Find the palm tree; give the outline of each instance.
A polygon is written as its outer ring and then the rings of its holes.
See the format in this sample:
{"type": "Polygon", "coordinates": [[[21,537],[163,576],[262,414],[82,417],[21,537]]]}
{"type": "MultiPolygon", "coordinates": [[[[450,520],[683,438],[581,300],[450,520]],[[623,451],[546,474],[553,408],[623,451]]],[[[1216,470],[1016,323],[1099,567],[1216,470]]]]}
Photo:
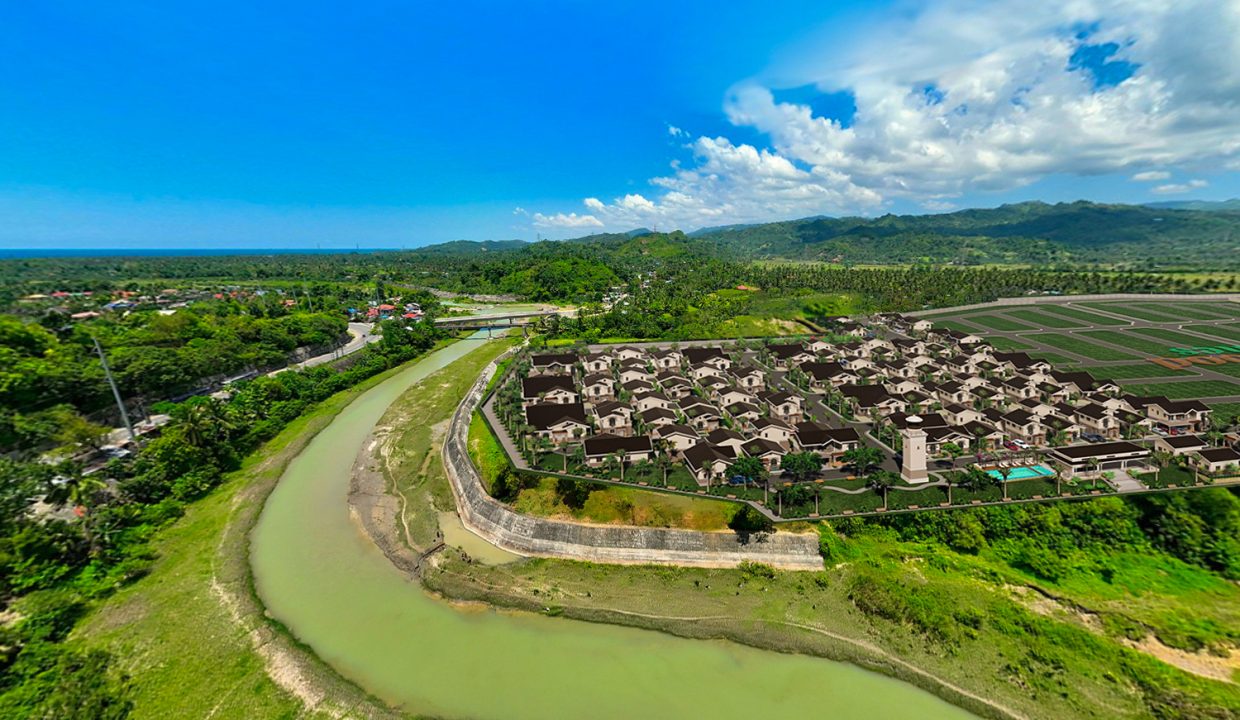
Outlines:
{"type": "Polygon", "coordinates": [[[888,507],[888,490],[894,483],[893,473],[886,471],[878,471],[873,473],[866,478],[866,487],[881,493],[882,497],[882,509],[885,511],[888,507]]]}
{"type": "Polygon", "coordinates": [[[1000,466],[997,470],[1001,477],[1001,481],[1002,499],[1007,502],[1008,498],[1008,480],[1014,468],[1004,465],[1006,466],[1000,466]]]}
{"type": "Polygon", "coordinates": [[[1097,459],[1091,457],[1086,461],[1085,466],[1086,470],[1091,474],[1091,488],[1097,488],[1097,471],[1099,467],[1099,463],[1097,459]]]}

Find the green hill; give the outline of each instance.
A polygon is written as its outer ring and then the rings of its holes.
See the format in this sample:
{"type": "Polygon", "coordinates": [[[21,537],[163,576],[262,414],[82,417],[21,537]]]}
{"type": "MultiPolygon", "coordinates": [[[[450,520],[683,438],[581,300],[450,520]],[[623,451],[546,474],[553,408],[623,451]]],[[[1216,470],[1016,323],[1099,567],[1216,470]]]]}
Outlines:
{"type": "Polygon", "coordinates": [[[990,209],[972,209],[937,215],[887,215],[876,218],[817,218],[715,229],[694,233],[694,237],[736,257],[803,259],[858,263],[1025,263],[1036,264],[1091,263],[1108,265],[1178,267],[1240,267],[1240,211],[1188,209],[1081,202],[1053,204],[1027,202],[990,209]]]}

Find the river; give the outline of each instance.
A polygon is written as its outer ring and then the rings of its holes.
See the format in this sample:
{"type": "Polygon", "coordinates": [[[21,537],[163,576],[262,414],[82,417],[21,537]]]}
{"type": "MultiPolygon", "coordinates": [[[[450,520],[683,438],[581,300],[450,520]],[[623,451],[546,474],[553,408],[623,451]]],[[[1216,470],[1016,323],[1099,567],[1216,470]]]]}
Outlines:
{"type": "Polygon", "coordinates": [[[779,715],[810,717],[938,720],[970,717],[967,713],[915,687],[847,664],[759,650],[723,641],[687,640],[649,631],[520,613],[463,611],[438,600],[392,566],[350,519],[346,499],[352,463],[362,443],[389,405],[409,386],[480,346],[478,336],[444,347],[364,393],[313,439],[289,467],[268,500],[253,535],[251,557],[258,593],[271,615],[345,677],[377,697],[411,712],[446,717],[512,720],[558,718],[746,718],[779,715]]]}

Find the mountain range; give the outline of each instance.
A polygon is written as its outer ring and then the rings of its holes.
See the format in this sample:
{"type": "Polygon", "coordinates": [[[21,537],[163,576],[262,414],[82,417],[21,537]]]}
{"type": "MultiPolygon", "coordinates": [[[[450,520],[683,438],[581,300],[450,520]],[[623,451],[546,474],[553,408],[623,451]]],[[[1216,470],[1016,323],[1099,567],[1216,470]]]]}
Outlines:
{"type": "Polygon", "coordinates": [[[654,233],[645,229],[529,244],[518,241],[457,242],[423,248],[421,252],[437,254],[518,251],[546,252],[560,243],[620,258],[663,258],[699,254],[743,260],[784,259],[859,264],[1018,264],[1145,269],[1240,269],[1240,199],[1220,202],[1180,201],[1145,205],[1105,204],[1082,201],[1052,204],[1034,201],[938,214],[867,217],[810,217],[795,220],[704,228],[688,233],[654,233]]]}

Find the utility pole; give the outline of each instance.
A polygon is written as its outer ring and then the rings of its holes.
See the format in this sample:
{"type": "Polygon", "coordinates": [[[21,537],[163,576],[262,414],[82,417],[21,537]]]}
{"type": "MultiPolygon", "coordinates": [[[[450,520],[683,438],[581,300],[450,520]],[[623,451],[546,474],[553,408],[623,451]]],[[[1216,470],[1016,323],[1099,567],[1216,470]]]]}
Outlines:
{"type": "Polygon", "coordinates": [[[136,444],[137,438],[119,390],[114,379],[107,361],[106,356],[97,338],[92,336],[92,339],[106,377],[115,399],[122,420],[129,434],[130,441],[136,444]]]}

